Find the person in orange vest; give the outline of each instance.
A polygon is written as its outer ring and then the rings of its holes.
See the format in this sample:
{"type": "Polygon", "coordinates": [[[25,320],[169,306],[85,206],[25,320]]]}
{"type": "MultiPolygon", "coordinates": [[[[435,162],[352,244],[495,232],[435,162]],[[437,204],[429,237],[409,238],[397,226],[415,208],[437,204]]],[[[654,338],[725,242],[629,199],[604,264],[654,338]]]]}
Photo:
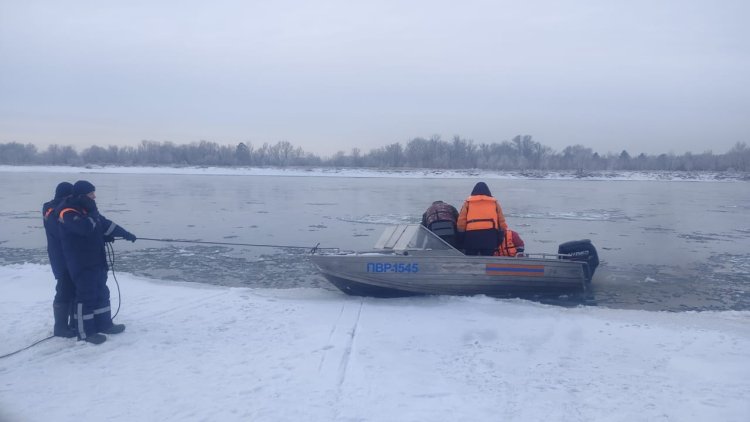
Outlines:
{"type": "Polygon", "coordinates": [[[459,234],[459,239],[463,239],[463,246],[466,255],[475,255],[492,256],[496,252],[501,239],[501,235],[508,229],[500,204],[492,195],[487,185],[483,182],[478,182],[474,187],[471,194],[463,204],[457,222],[457,227],[459,234]]]}
{"type": "Polygon", "coordinates": [[[504,233],[502,241],[499,246],[495,254],[499,256],[506,256],[511,257],[522,256],[524,251],[524,243],[520,236],[517,232],[507,229],[504,233]]]}

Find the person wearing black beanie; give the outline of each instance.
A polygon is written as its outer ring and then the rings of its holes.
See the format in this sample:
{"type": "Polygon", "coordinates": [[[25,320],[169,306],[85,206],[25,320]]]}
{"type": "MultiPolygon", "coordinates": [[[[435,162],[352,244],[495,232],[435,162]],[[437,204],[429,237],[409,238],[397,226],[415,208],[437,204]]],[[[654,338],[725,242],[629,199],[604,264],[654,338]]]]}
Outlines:
{"type": "Polygon", "coordinates": [[[66,338],[75,337],[76,333],[70,325],[70,318],[75,292],[75,288],[66,264],[61,241],[59,236],[58,223],[54,210],[67,198],[73,193],[73,185],[68,182],[62,182],[57,185],[54,198],[43,205],[42,209],[43,223],[47,240],[47,249],[50,265],[56,281],[56,292],[53,302],[53,312],[54,320],[53,335],[66,338]]]}
{"type": "Polygon", "coordinates": [[[457,226],[459,237],[462,241],[466,255],[476,255],[491,256],[497,251],[505,232],[509,229],[499,203],[492,195],[486,183],[478,182],[474,187],[471,194],[464,203],[458,217],[457,226]]]}
{"type": "Polygon", "coordinates": [[[96,197],[94,184],[84,180],[79,180],[73,185],[72,196],[66,200],[60,208],[58,214],[61,241],[67,266],[76,289],[74,316],[79,340],[97,344],[107,341],[105,334],[117,334],[123,332],[126,327],[122,324],[114,324],[111,317],[110,292],[106,284],[108,268],[105,241],[112,241],[116,238],[123,238],[134,243],[137,237],[100,214],[95,201],[96,197]]]}
{"type": "Polygon", "coordinates": [[[56,187],[54,199],[56,200],[60,200],[73,194],[73,185],[68,182],[61,182],[56,187]]]}
{"type": "Polygon", "coordinates": [[[95,191],[95,186],[91,183],[85,180],[78,180],[72,187],[72,194],[76,196],[83,195],[87,195],[95,191]]]}

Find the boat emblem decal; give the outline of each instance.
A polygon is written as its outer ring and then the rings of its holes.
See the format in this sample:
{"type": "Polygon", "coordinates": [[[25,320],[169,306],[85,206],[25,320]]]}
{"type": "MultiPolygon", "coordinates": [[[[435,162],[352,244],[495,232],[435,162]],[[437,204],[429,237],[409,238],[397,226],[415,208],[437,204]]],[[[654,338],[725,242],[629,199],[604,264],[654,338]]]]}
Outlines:
{"type": "Polygon", "coordinates": [[[496,264],[486,264],[485,271],[487,275],[517,276],[544,276],[544,265],[534,265],[512,264],[496,264]]]}

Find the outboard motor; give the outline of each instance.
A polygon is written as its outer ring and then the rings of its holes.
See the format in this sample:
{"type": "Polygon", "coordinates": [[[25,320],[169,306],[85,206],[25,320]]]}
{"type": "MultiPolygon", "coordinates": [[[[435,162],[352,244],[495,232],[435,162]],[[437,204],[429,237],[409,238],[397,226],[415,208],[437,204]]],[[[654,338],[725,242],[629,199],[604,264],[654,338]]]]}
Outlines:
{"type": "Polygon", "coordinates": [[[582,261],[587,263],[587,280],[591,280],[599,263],[598,255],[596,249],[589,239],[584,239],[582,240],[570,241],[559,245],[558,250],[558,254],[570,255],[570,257],[565,257],[562,259],[570,259],[576,261],[582,261]]]}

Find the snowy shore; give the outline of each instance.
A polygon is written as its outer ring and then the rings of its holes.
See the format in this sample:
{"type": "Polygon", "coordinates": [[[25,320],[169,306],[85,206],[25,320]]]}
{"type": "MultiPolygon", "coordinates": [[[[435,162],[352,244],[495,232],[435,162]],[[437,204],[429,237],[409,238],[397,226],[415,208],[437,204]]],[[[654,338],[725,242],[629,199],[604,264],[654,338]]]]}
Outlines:
{"type": "MultiPolygon", "coordinates": [[[[272,290],[222,287],[144,279],[118,273],[123,305],[117,320],[128,328],[99,347],[57,337],[0,361],[0,421],[187,421],[210,420],[233,421],[630,421],[746,421],[750,411],[750,312],[660,313],[589,308],[561,308],[517,300],[501,300],[484,297],[432,297],[384,300],[357,298],[322,289],[272,290]]],[[[51,302],[55,287],[48,267],[26,264],[0,267],[0,355],[15,351],[51,334],[51,302]]],[[[114,307],[117,303],[115,282],[111,279],[114,307]]]]}
{"type": "Polygon", "coordinates": [[[601,181],[608,180],[631,181],[724,181],[733,182],[750,180],[750,174],[735,172],[690,172],[668,171],[592,171],[588,172],[535,170],[523,171],[455,170],[427,169],[379,169],[357,168],[299,168],[289,167],[285,168],[265,167],[141,167],[93,166],[81,167],[59,166],[16,166],[0,165],[0,172],[62,173],[77,174],[149,174],[204,175],[265,176],[309,177],[400,178],[426,178],[517,179],[564,180],[580,180],[601,181]]]}

